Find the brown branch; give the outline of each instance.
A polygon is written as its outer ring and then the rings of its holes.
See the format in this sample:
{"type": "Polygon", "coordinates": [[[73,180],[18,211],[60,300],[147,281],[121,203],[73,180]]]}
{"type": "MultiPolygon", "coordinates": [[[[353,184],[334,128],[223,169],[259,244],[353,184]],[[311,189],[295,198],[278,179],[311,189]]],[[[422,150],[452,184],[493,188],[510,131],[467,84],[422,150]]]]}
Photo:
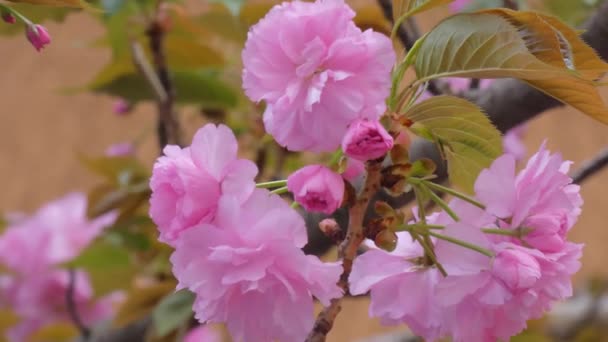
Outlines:
{"type": "Polygon", "coordinates": [[[153,58],[153,63],[155,67],[158,78],[166,94],[166,96],[158,101],[158,117],[157,132],[159,143],[161,149],[168,144],[172,144],[181,145],[182,142],[180,126],[174,109],[175,95],[175,89],[172,82],[165,53],[164,44],[164,40],[166,32],[166,28],[162,21],[162,7],[163,1],[159,1],[155,18],[151,21],[146,31],[149,40],[149,44],[153,58]]]}
{"type": "Polygon", "coordinates": [[[605,148],[594,158],[583,163],[581,167],[573,172],[572,175],[573,183],[578,184],[582,183],[584,181],[589,177],[600,171],[605,167],[608,166],[608,148],[605,148]]]}
{"type": "Polygon", "coordinates": [[[78,310],[75,300],[76,274],[75,269],[69,269],[68,272],[69,277],[68,280],[68,287],[66,291],[66,305],[69,316],[72,321],[79,331],[81,336],[81,340],[87,341],[91,335],[91,330],[85,325],[80,316],[78,310]]]}
{"type": "MultiPolygon", "coordinates": [[[[355,204],[349,211],[350,215],[348,228],[345,239],[340,245],[338,251],[338,256],[342,261],[343,271],[338,282],[338,285],[344,292],[346,296],[349,290],[348,279],[351,272],[353,263],[357,255],[358,248],[364,240],[366,235],[363,223],[366,210],[372,197],[378,192],[380,187],[381,167],[381,163],[377,162],[369,162],[367,166],[367,175],[364,187],[359,195],[355,204]]],[[[331,304],[322,311],[318,316],[314,325],[313,329],[305,341],[309,342],[320,342],[325,341],[327,335],[332,328],[335,320],[341,309],[341,302],[342,298],[338,298],[331,301],[331,304]]]]}

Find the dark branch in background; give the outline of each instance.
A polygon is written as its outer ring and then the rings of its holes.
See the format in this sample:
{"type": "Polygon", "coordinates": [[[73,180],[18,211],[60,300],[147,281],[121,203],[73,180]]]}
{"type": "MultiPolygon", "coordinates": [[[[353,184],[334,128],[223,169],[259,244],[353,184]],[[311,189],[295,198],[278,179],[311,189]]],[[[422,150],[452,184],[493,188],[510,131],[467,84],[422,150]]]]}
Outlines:
{"type": "MultiPolygon", "coordinates": [[[[488,88],[468,91],[463,96],[480,106],[498,129],[503,133],[533,118],[550,109],[563,106],[561,102],[518,80],[512,79],[497,79],[488,88]]],[[[585,24],[585,31],[582,35],[583,40],[593,47],[604,60],[608,60],[608,6],[608,1],[604,0],[590,19],[585,24]]],[[[410,159],[415,160],[423,158],[430,158],[438,165],[436,182],[444,182],[447,177],[446,166],[435,145],[431,142],[420,138],[415,138],[410,148],[410,159]]],[[[309,243],[304,251],[314,251],[321,254],[331,247],[331,242],[318,232],[318,222],[307,216],[307,221],[309,232],[309,243]]],[[[381,190],[376,196],[376,200],[382,200],[394,207],[402,207],[410,203],[414,198],[411,192],[395,198],[388,195],[381,190]]],[[[391,6],[391,0],[378,0],[383,9],[387,14],[386,5],[391,6]]],[[[347,224],[336,216],[336,220],[342,228],[347,224]]],[[[372,214],[374,210],[368,210],[368,214],[372,214]]],[[[392,19],[392,12],[388,17],[392,19]]]]}
{"type": "Polygon", "coordinates": [[[68,287],[66,293],[66,304],[68,313],[72,321],[79,331],[82,339],[87,342],[91,334],[90,329],[84,324],[79,314],[77,306],[75,300],[76,274],[75,269],[69,269],[68,272],[69,277],[68,280],[68,287]]]}
{"type": "Polygon", "coordinates": [[[517,0],[503,0],[503,4],[505,8],[508,8],[513,10],[517,10],[519,6],[518,5],[517,0]]]}
{"type": "MultiPolygon", "coordinates": [[[[402,24],[399,28],[397,32],[399,39],[407,51],[411,49],[416,41],[420,36],[417,26],[414,21],[415,20],[411,18],[406,21],[405,25],[402,24]]],[[[382,9],[383,13],[385,17],[389,22],[393,23],[393,17],[392,0],[377,0],[382,9]]],[[[427,90],[434,95],[438,95],[443,94],[434,80],[428,82],[427,90]]]]}
{"type": "Polygon", "coordinates": [[[164,47],[165,28],[162,22],[163,13],[161,8],[162,2],[160,0],[157,9],[157,13],[147,29],[146,33],[149,39],[149,45],[152,52],[154,65],[161,84],[166,94],[165,99],[159,99],[158,106],[158,119],[157,132],[159,143],[161,149],[168,144],[172,144],[181,145],[181,129],[174,109],[175,95],[175,91],[168,68],[164,47]]]}
{"type": "Polygon", "coordinates": [[[608,148],[605,148],[594,158],[583,163],[581,167],[571,174],[572,179],[574,184],[579,184],[586,180],[589,177],[600,171],[608,165],[608,148]]]}

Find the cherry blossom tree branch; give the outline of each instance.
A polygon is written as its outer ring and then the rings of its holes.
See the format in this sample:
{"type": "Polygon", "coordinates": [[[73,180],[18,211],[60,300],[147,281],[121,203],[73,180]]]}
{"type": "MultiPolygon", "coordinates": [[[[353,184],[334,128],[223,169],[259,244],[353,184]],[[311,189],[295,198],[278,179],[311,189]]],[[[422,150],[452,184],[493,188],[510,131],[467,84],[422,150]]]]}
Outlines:
{"type": "Polygon", "coordinates": [[[608,165],[608,148],[605,148],[596,156],[592,159],[587,161],[582,164],[579,169],[575,170],[571,175],[574,184],[580,184],[591,176],[600,171],[608,165]]]}
{"type": "Polygon", "coordinates": [[[68,287],[66,291],[66,305],[69,316],[72,321],[79,331],[83,340],[87,341],[91,335],[91,331],[83,322],[79,314],[77,306],[75,300],[76,274],[75,270],[70,268],[68,271],[68,287]]]}
{"type": "MultiPolygon", "coordinates": [[[[464,97],[480,106],[499,130],[503,133],[549,110],[563,105],[564,104],[519,80],[511,79],[497,79],[489,87],[482,89],[472,89],[463,94],[464,97]]],[[[593,15],[588,19],[584,26],[585,30],[582,37],[604,60],[608,60],[608,19],[608,0],[604,0],[593,15]]],[[[447,175],[446,165],[434,143],[420,138],[415,138],[410,148],[410,159],[415,160],[427,157],[436,163],[438,178],[434,180],[439,183],[446,181],[447,175]]],[[[331,245],[331,241],[318,232],[318,222],[325,217],[315,220],[316,216],[307,217],[307,224],[309,228],[309,242],[304,251],[322,255],[331,245]]],[[[381,200],[394,207],[402,207],[410,203],[414,198],[411,192],[395,198],[380,190],[372,201],[381,200]]],[[[339,216],[335,219],[341,227],[345,227],[345,220],[339,216]]],[[[378,0],[381,6],[391,5],[389,0],[378,0]]],[[[368,210],[369,218],[373,214],[373,210],[368,210]]],[[[389,18],[392,18],[392,11],[389,18]]]]}
{"type": "Polygon", "coordinates": [[[164,47],[164,40],[166,32],[166,27],[161,20],[164,15],[162,8],[163,1],[159,1],[158,4],[156,14],[146,30],[146,33],[149,39],[149,45],[152,52],[153,61],[158,77],[166,95],[163,99],[159,99],[158,104],[158,116],[157,133],[161,150],[166,144],[172,144],[181,145],[182,139],[181,134],[181,130],[174,107],[175,97],[175,90],[170,75],[164,47]]]}
{"type": "MultiPolygon", "coordinates": [[[[349,290],[348,279],[352,269],[353,262],[357,255],[358,248],[364,240],[366,235],[365,232],[364,222],[365,213],[371,199],[380,190],[381,167],[381,163],[377,162],[369,162],[367,166],[367,175],[365,184],[354,205],[350,210],[349,223],[345,239],[340,245],[338,251],[338,256],[342,261],[343,271],[338,282],[338,286],[343,290],[346,296],[349,290]]],[[[325,341],[327,335],[332,328],[335,320],[341,309],[341,304],[342,298],[338,298],[332,300],[330,305],[323,310],[318,316],[316,320],[313,328],[306,341],[309,342],[320,342],[325,341]]]]}

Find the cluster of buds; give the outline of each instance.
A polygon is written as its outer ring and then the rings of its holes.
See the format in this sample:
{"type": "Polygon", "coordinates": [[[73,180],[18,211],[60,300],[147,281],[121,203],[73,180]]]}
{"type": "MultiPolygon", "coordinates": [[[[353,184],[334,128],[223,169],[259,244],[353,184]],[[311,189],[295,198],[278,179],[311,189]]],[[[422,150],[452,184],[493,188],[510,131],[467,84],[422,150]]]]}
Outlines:
{"type": "Polygon", "coordinates": [[[37,51],[41,51],[46,45],[50,44],[51,40],[51,37],[46,28],[40,24],[36,24],[32,22],[24,16],[18,12],[11,8],[5,5],[0,4],[0,15],[5,23],[11,24],[15,24],[18,17],[26,26],[26,36],[29,41],[34,47],[37,51]]]}

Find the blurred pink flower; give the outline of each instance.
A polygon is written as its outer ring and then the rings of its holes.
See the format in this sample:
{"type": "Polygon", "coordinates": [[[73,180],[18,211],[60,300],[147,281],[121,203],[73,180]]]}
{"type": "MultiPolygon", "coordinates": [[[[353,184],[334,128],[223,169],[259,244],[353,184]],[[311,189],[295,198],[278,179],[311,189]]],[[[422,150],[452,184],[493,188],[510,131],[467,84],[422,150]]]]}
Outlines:
{"type": "Polygon", "coordinates": [[[566,234],[575,223],[581,211],[582,200],[579,194],[580,186],[571,184],[572,180],[567,174],[571,162],[563,161],[560,154],[550,154],[543,144],[537,153],[530,158],[525,168],[516,177],[515,172],[515,158],[511,155],[504,155],[495,160],[491,166],[480,173],[475,185],[475,189],[477,196],[486,207],[488,212],[502,219],[511,219],[502,222],[502,227],[512,229],[523,229],[528,231],[523,240],[533,247],[545,252],[556,252],[562,249],[566,238],[566,234]]]}
{"type": "Polygon", "coordinates": [[[173,145],[165,146],[164,156],[159,157],[155,163],[150,183],[152,194],[150,202],[150,215],[159,228],[161,241],[173,245],[178,236],[185,230],[198,224],[210,222],[215,215],[218,201],[222,194],[235,196],[242,201],[246,200],[255,187],[254,177],[257,173],[257,168],[254,163],[237,157],[238,144],[236,138],[230,129],[223,125],[207,124],[196,132],[190,147],[183,148],[173,145]]]}
{"type": "Polygon", "coordinates": [[[37,51],[41,51],[46,45],[50,44],[51,40],[51,37],[45,27],[41,25],[37,24],[27,25],[26,36],[30,43],[35,47],[37,51]]]}
{"type": "Polygon", "coordinates": [[[412,261],[424,255],[419,243],[413,241],[408,232],[397,233],[399,237],[397,248],[390,253],[377,249],[370,250],[355,259],[349,279],[350,292],[355,295],[361,295],[370,291],[371,302],[369,310],[370,317],[379,317],[382,323],[388,325],[404,323],[416,334],[423,337],[427,340],[432,341],[440,337],[441,317],[438,304],[435,298],[435,286],[442,276],[436,268],[417,264],[412,261]]]}
{"type": "Polygon", "coordinates": [[[472,0],[455,0],[450,3],[450,10],[453,12],[460,12],[470,4],[472,0]]]}
{"type": "Polygon", "coordinates": [[[386,108],[385,101],[389,93],[391,82],[390,72],[396,58],[390,39],[379,33],[369,30],[362,32],[353,22],[355,12],[341,0],[318,0],[313,3],[297,1],[283,3],[272,8],[264,18],[250,29],[242,57],[244,66],[243,75],[243,86],[248,97],[257,102],[264,100],[267,105],[264,117],[265,128],[282,146],[295,151],[308,150],[317,152],[334,150],[338,147],[350,123],[360,117],[376,121],[386,108]]]}
{"type": "Polygon", "coordinates": [[[129,142],[122,142],[124,143],[120,143],[114,144],[108,147],[105,152],[105,155],[109,157],[124,157],[133,156],[135,153],[135,147],[133,143],[129,142]]]}
{"type": "Polygon", "coordinates": [[[355,181],[357,178],[364,174],[365,170],[365,164],[361,161],[352,158],[348,158],[347,161],[346,168],[342,174],[343,178],[351,182],[355,181]]]}
{"type": "Polygon", "coordinates": [[[504,153],[512,155],[515,159],[517,161],[523,160],[526,157],[527,149],[525,145],[522,141],[522,139],[525,134],[527,127],[524,123],[511,129],[504,134],[503,139],[503,147],[504,153]]]}
{"type": "Polygon", "coordinates": [[[188,288],[196,294],[194,309],[197,319],[201,322],[221,322],[226,324],[234,340],[241,341],[263,342],[275,340],[286,341],[303,341],[313,326],[313,295],[326,306],[332,298],[341,296],[341,290],[336,284],[343,268],[337,263],[324,264],[317,257],[304,255],[301,249],[307,242],[307,233],[303,218],[277,195],[271,195],[266,189],[256,189],[245,203],[232,196],[221,196],[215,220],[211,223],[202,224],[183,232],[177,241],[175,251],[171,257],[173,272],[179,282],[178,288],[188,288]]]}
{"type": "Polygon", "coordinates": [[[14,15],[8,12],[4,12],[4,10],[1,14],[2,20],[7,23],[10,24],[14,24],[16,23],[16,19],[14,15]]]}
{"type": "Polygon", "coordinates": [[[342,141],[342,149],[346,155],[352,158],[363,161],[377,159],[384,156],[393,147],[394,139],[379,122],[363,119],[354,121],[349,127],[342,141]]]}
{"type": "MultiPolygon", "coordinates": [[[[28,340],[28,336],[47,325],[64,321],[69,322],[70,318],[67,310],[66,297],[69,286],[69,274],[67,270],[50,270],[23,277],[19,276],[10,277],[4,281],[0,290],[0,296],[4,305],[8,305],[21,319],[20,323],[10,328],[7,332],[7,336],[10,342],[20,342],[28,340]]],[[[75,307],[85,326],[92,326],[110,318],[114,314],[116,306],[125,298],[121,292],[115,292],[95,300],[88,276],[85,272],[75,272],[73,296],[75,307]]]]}
{"type": "Polygon", "coordinates": [[[126,100],[121,98],[116,101],[113,106],[113,112],[118,115],[123,116],[127,114],[132,110],[133,106],[131,103],[126,100]]]}
{"type": "Polygon", "coordinates": [[[184,338],[183,342],[222,342],[222,337],[220,333],[216,331],[212,328],[206,325],[201,325],[197,327],[190,330],[184,338]]]}
{"type": "Polygon", "coordinates": [[[82,193],[71,193],[57,200],[48,203],[42,207],[33,215],[10,223],[7,229],[0,237],[0,261],[15,272],[34,274],[51,266],[65,262],[77,256],[84,249],[107,227],[113,223],[117,215],[113,212],[101,216],[92,220],[88,219],[86,212],[87,208],[87,196],[82,193]]]}
{"type": "Polygon", "coordinates": [[[287,180],[287,186],[290,192],[294,195],[295,201],[302,205],[307,211],[331,214],[342,205],[345,187],[343,177],[334,172],[330,169],[322,165],[309,165],[298,170],[289,176],[287,180]]]}

